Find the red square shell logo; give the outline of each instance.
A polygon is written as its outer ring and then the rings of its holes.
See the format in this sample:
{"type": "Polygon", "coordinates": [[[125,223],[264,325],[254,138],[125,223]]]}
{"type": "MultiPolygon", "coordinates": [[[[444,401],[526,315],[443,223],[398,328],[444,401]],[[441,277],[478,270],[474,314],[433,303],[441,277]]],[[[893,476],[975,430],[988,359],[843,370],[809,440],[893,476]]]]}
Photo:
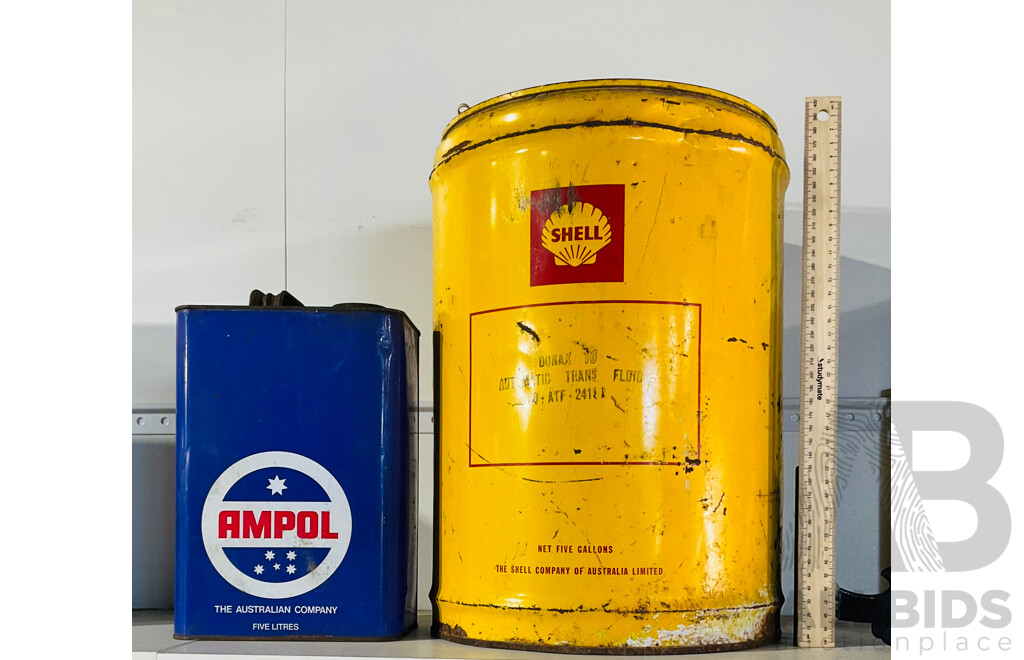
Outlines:
{"type": "Polygon", "coordinates": [[[611,184],[562,187],[531,192],[531,286],[573,283],[606,282],[623,282],[624,266],[624,184],[611,184]]]}

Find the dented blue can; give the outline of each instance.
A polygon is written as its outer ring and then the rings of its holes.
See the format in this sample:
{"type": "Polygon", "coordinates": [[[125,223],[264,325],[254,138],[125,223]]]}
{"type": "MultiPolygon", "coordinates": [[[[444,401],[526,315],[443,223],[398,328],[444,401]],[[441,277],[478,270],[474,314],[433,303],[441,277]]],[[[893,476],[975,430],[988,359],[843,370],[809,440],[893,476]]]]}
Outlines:
{"type": "MultiPolygon", "coordinates": [[[[341,305],[330,308],[303,307],[288,296],[295,306],[206,307],[190,306],[177,308],[177,476],[175,637],[223,639],[395,639],[415,628],[416,602],[418,331],[403,312],[370,305],[341,305]]],[[[280,305],[282,298],[254,293],[253,299],[280,305]]]]}

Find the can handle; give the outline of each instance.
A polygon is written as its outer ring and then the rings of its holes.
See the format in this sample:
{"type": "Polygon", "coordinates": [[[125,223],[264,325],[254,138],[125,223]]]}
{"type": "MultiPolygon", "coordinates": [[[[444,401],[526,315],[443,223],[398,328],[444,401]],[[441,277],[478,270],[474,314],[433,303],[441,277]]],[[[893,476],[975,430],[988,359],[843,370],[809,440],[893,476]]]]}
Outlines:
{"type": "Polygon", "coordinates": [[[264,293],[255,288],[250,294],[248,306],[253,307],[302,307],[304,306],[300,301],[284,289],[280,294],[264,293]]]}

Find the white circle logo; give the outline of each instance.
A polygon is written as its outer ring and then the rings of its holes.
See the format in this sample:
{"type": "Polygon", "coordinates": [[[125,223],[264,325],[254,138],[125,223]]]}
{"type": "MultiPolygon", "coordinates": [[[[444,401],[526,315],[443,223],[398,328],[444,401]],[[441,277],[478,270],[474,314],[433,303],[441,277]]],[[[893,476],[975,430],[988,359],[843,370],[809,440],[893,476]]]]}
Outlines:
{"type": "Polygon", "coordinates": [[[345,493],[333,475],[318,463],[302,455],[279,450],[251,455],[238,461],[221,474],[211,488],[204,505],[201,523],[202,536],[208,557],[219,574],[233,586],[252,596],[275,599],[289,598],[309,592],[325,582],[341,564],[350,544],[352,528],[351,509],[345,493]]]}

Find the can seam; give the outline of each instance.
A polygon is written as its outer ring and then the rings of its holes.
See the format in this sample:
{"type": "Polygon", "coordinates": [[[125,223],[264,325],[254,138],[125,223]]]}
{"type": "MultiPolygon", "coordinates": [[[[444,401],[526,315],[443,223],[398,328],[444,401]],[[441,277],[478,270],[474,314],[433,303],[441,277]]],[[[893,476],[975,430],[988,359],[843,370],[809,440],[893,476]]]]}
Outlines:
{"type": "Polygon", "coordinates": [[[468,141],[460,143],[445,153],[435,165],[428,178],[432,178],[437,169],[457,156],[480,147],[503,140],[549,131],[579,128],[613,127],[618,126],[641,127],[661,129],[679,133],[716,137],[738,141],[759,148],[771,156],[780,160],[788,167],[784,157],[769,146],[751,138],[739,134],[716,130],[686,128],[653,122],[643,121],[626,118],[619,120],[594,120],[565,124],[558,124],[508,133],[475,143],[468,141]]]}
{"type": "Polygon", "coordinates": [[[552,612],[561,614],[570,613],[585,613],[598,612],[614,614],[626,614],[631,615],[651,613],[666,614],[683,614],[688,613],[701,614],[721,612],[732,612],[746,610],[756,610],[770,608],[779,608],[783,605],[783,601],[777,600],[767,603],[726,607],[690,609],[658,609],[652,612],[622,609],[610,609],[601,607],[589,608],[544,608],[537,606],[505,606],[492,603],[472,603],[436,598],[437,604],[447,604],[465,607],[481,607],[514,611],[552,612]]]}
{"type": "Polygon", "coordinates": [[[483,101],[471,107],[451,120],[442,133],[442,140],[446,139],[457,127],[470,117],[486,109],[492,110],[508,104],[559,93],[594,91],[660,91],[674,95],[713,100],[751,114],[767,124],[774,134],[778,135],[778,129],[771,117],[763,110],[750,102],[722,91],[683,83],[674,83],[667,81],[637,79],[631,84],[603,84],[615,79],[598,79],[586,81],[572,81],[557,83],[522,89],[483,101]],[[562,87],[562,85],[573,85],[579,83],[577,86],[562,87]]]}
{"type": "Polygon", "coordinates": [[[616,644],[594,646],[590,645],[554,644],[513,639],[499,640],[491,640],[468,636],[465,630],[458,625],[453,626],[437,621],[433,622],[437,631],[432,634],[445,640],[472,646],[563,654],[618,655],[672,655],[714,652],[737,651],[766,645],[780,641],[781,635],[780,608],[776,605],[767,605],[760,608],[766,610],[766,616],[759,630],[748,639],[729,642],[688,646],[684,645],[665,645],[635,646],[616,644]]]}

